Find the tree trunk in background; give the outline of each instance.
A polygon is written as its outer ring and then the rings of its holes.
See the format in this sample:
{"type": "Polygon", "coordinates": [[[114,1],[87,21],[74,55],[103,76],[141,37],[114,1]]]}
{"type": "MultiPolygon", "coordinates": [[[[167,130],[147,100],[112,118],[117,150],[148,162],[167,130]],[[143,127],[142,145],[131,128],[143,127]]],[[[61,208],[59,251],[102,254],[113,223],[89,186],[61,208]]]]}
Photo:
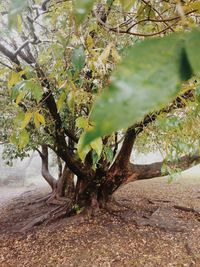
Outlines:
{"type": "Polygon", "coordinates": [[[43,177],[50,186],[53,192],[56,190],[57,184],[57,180],[50,174],[49,169],[49,162],[48,151],[48,147],[46,145],[42,145],[41,148],[42,148],[42,152],[39,152],[40,158],[41,156],[42,164],[42,171],[41,169],[42,175],[43,177]]]}
{"type": "Polygon", "coordinates": [[[38,151],[40,156],[42,160],[42,170],[41,170],[43,178],[47,181],[52,190],[52,198],[58,199],[66,197],[71,197],[74,193],[74,175],[69,169],[65,163],[64,169],[62,169],[62,164],[60,160],[58,160],[59,173],[58,178],[59,179],[55,179],[51,174],[49,170],[49,163],[48,148],[46,145],[42,145],[42,152],[38,151]]]}
{"type": "Polygon", "coordinates": [[[72,197],[72,196],[74,192],[74,175],[69,169],[67,166],[66,164],[62,172],[62,173],[57,182],[57,187],[56,192],[59,197],[72,197]]]}

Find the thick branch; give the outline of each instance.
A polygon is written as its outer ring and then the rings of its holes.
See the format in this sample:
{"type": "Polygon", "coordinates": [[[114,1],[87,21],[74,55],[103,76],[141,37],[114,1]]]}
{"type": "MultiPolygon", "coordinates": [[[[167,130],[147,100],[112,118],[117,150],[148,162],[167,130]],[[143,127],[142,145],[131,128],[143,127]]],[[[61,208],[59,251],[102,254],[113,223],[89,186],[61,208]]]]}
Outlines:
{"type": "Polygon", "coordinates": [[[126,132],[124,140],[121,148],[112,166],[111,167],[110,171],[112,172],[116,169],[120,168],[123,169],[127,168],[131,154],[133,146],[136,136],[135,128],[133,126],[132,128],[128,128],[126,132]]]}
{"type": "Polygon", "coordinates": [[[57,147],[55,151],[59,157],[61,157],[65,162],[68,166],[71,171],[78,176],[83,178],[85,179],[89,179],[94,176],[94,172],[92,169],[88,170],[79,160],[75,159],[74,153],[68,149],[67,144],[65,138],[65,133],[69,133],[69,131],[64,130],[62,127],[62,122],[59,114],[57,108],[55,100],[53,95],[51,91],[49,82],[46,77],[42,69],[38,66],[36,66],[36,70],[38,77],[41,81],[42,86],[48,89],[48,91],[43,95],[43,99],[45,99],[45,102],[48,109],[55,123],[55,131],[56,145],[57,147]]]}
{"type": "Polygon", "coordinates": [[[9,50],[3,45],[0,43],[0,52],[8,58],[14,63],[18,65],[20,65],[20,64],[19,60],[18,60],[16,55],[9,50]]]}
{"type": "MultiPolygon", "coordinates": [[[[129,182],[137,180],[142,180],[154,178],[168,175],[169,173],[160,171],[162,170],[162,168],[163,162],[155,162],[155,163],[143,165],[135,164],[130,163],[129,166],[130,174],[126,182],[129,182]]],[[[187,169],[191,167],[200,163],[200,158],[199,154],[196,154],[192,156],[184,156],[179,159],[178,162],[172,163],[174,162],[169,162],[168,165],[171,166],[175,166],[176,168],[180,168],[182,171],[187,169]]]]}

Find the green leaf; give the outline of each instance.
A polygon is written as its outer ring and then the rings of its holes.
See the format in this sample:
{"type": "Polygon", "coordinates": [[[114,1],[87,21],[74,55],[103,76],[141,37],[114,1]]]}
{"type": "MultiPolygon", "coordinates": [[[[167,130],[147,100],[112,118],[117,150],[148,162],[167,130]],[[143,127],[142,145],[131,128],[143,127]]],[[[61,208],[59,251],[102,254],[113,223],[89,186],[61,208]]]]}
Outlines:
{"type": "Polygon", "coordinates": [[[76,71],[81,71],[85,64],[85,52],[82,46],[77,48],[76,47],[73,51],[72,56],[72,64],[76,71]]]}
{"type": "Polygon", "coordinates": [[[122,6],[125,11],[129,11],[133,6],[135,2],[135,0],[120,0],[120,2],[122,6]]]}
{"type": "Polygon", "coordinates": [[[200,53],[200,31],[196,30],[195,30],[188,34],[188,38],[186,40],[186,44],[185,44],[187,56],[190,63],[193,71],[195,75],[200,76],[200,61],[199,57],[200,53]]]}
{"type": "Polygon", "coordinates": [[[100,158],[103,147],[102,138],[98,138],[94,140],[90,143],[91,148],[97,153],[98,157],[99,160],[100,158]]]}
{"type": "MultiPolygon", "coordinates": [[[[25,80],[18,82],[12,89],[11,95],[12,99],[17,99],[18,96],[23,90],[24,94],[30,92],[34,98],[35,98],[37,103],[41,100],[43,92],[42,87],[40,84],[33,80],[25,80]]],[[[19,75],[12,77],[10,81],[10,84],[15,84],[20,78],[22,74],[21,73],[19,77],[19,75]]]]}
{"type": "Polygon", "coordinates": [[[113,152],[111,148],[109,147],[105,147],[104,150],[105,155],[108,162],[111,163],[112,163],[113,159],[113,152]]]}
{"type": "Polygon", "coordinates": [[[72,113],[74,113],[75,98],[75,96],[74,92],[70,92],[68,95],[67,102],[69,108],[72,113]]]}
{"type": "Polygon", "coordinates": [[[86,129],[88,126],[88,118],[80,117],[76,119],[76,126],[79,128],[86,129]]]}
{"type": "Polygon", "coordinates": [[[17,146],[18,144],[18,139],[16,133],[15,132],[11,134],[13,135],[10,136],[10,142],[15,145],[17,146]]]}
{"type": "Polygon", "coordinates": [[[26,91],[30,91],[32,95],[36,100],[37,103],[41,100],[43,92],[42,86],[36,81],[32,80],[27,80],[25,81],[24,82],[24,88],[26,91]]]}
{"type": "Polygon", "coordinates": [[[93,5],[95,1],[93,0],[75,0],[74,3],[74,7],[76,18],[77,23],[80,24],[86,17],[91,10],[93,5]]]}
{"type": "Polygon", "coordinates": [[[66,98],[66,93],[64,92],[62,92],[58,99],[57,104],[58,113],[60,111],[66,98]]]}
{"type": "Polygon", "coordinates": [[[93,149],[92,154],[92,166],[93,170],[96,170],[96,166],[99,160],[99,157],[95,151],[93,149]]]}
{"type": "Polygon", "coordinates": [[[83,163],[85,160],[85,158],[91,149],[91,146],[89,145],[83,146],[84,136],[85,136],[85,132],[83,132],[80,137],[77,145],[77,152],[79,157],[82,161],[83,163]]]}
{"type": "Polygon", "coordinates": [[[126,128],[143,119],[146,114],[156,109],[161,108],[161,105],[169,103],[180,89],[181,81],[184,77],[186,79],[191,75],[191,71],[187,67],[188,73],[182,71],[183,42],[183,38],[182,34],[171,34],[173,35],[163,38],[146,40],[130,48],[129,49],[126,57],[112,76],[110,87],[103,92],[94,105],[91,115],[91,120],[94,124],[93,130],[89,131],[86,136],[85,143],[86,145],[97,137],[109,134],[119,129],[126,128]]]}
{"type": "Polygon", "coordinates": [[[24,112],[20,110],[17,114],[14,120],[14,125],[15,123],[16,127],[20,127],[22,123],[23,122],[25,117],[25,113],[24,112]]]}
{"type": "Polygon", "coordinates": [[[29,136],[28,132],[24,129],[20,132],[18,143],[19,148],[21,149],[25,147],[29,142],[29,136]]]}
{"type": "Polygon", "coordinates": [[[23,93],[24,81],[22,81],[16,84],[16,85],[12,87],[11,92],[11,99],[16,100],[17,100],[18,96],[22,91],[23,93]]]}
{"type": "Polygon", "coordinates": [[[10,3],[8,18],[8,22],[9,28],[13,28],[11,27],[17,28],[20,32],[21,28],[21,19],[20,15],[24,9],[25,8],[28,6],[28,1],[26,0],[11,0],[10,3]]]}

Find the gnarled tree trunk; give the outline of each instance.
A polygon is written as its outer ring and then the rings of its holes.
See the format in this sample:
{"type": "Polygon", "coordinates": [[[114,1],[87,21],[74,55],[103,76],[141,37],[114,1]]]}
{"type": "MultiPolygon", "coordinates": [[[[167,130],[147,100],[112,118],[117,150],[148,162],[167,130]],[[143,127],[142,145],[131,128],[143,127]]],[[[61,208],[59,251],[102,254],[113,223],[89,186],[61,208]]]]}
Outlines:
{"type": "Polygon", "coordinates": [[[58,179],[54,178],[51,174],[49,170],[49,162],[48,149],[47,145],[43,145],[41,146],[42,150],[41,152],[38,150],[40,156],[42,161],[42,168],[41,172],[43,177],[52,189],[52,193],[49,199],[52,200],[56,200],[60,201],[65,199],[63,198],[72,198],[74,193],[74,175],[67,166],[66,163],[63,169],[62,164],[60,160],[61,159],[58,159],[59,171],[58,179]]]}

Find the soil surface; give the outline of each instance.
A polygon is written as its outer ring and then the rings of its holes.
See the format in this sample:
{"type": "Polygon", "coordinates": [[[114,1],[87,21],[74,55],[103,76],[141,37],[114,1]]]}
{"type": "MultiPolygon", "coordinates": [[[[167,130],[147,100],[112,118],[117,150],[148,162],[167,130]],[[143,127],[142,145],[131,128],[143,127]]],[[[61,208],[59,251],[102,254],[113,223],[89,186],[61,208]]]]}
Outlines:
{"type": "Polygon", "coordinates": [[[42,266],[55,267],[101,267],[157,267],[200,266],[200,178],[191,179],[191,177],[177,180],[169,184],[165,178],[158,178],[146,181],[138,181],[122,187],[115,195],[115,199],[119,204],[113,204],[107,212],[101,212],[94,217],[79,215],[54,221],[48,224],[44,223],[26,231],[27,227],[33,219],[38,217],[56,207],[47,205],[42,202],[34,203],[38,198],[48,194],[48,188],[42,188],[38,190],[31,188],[15,194],[7,205],[4,203],[9,199],[9,195],[5,188],[0,190],[0,267],[42,266]]]}

